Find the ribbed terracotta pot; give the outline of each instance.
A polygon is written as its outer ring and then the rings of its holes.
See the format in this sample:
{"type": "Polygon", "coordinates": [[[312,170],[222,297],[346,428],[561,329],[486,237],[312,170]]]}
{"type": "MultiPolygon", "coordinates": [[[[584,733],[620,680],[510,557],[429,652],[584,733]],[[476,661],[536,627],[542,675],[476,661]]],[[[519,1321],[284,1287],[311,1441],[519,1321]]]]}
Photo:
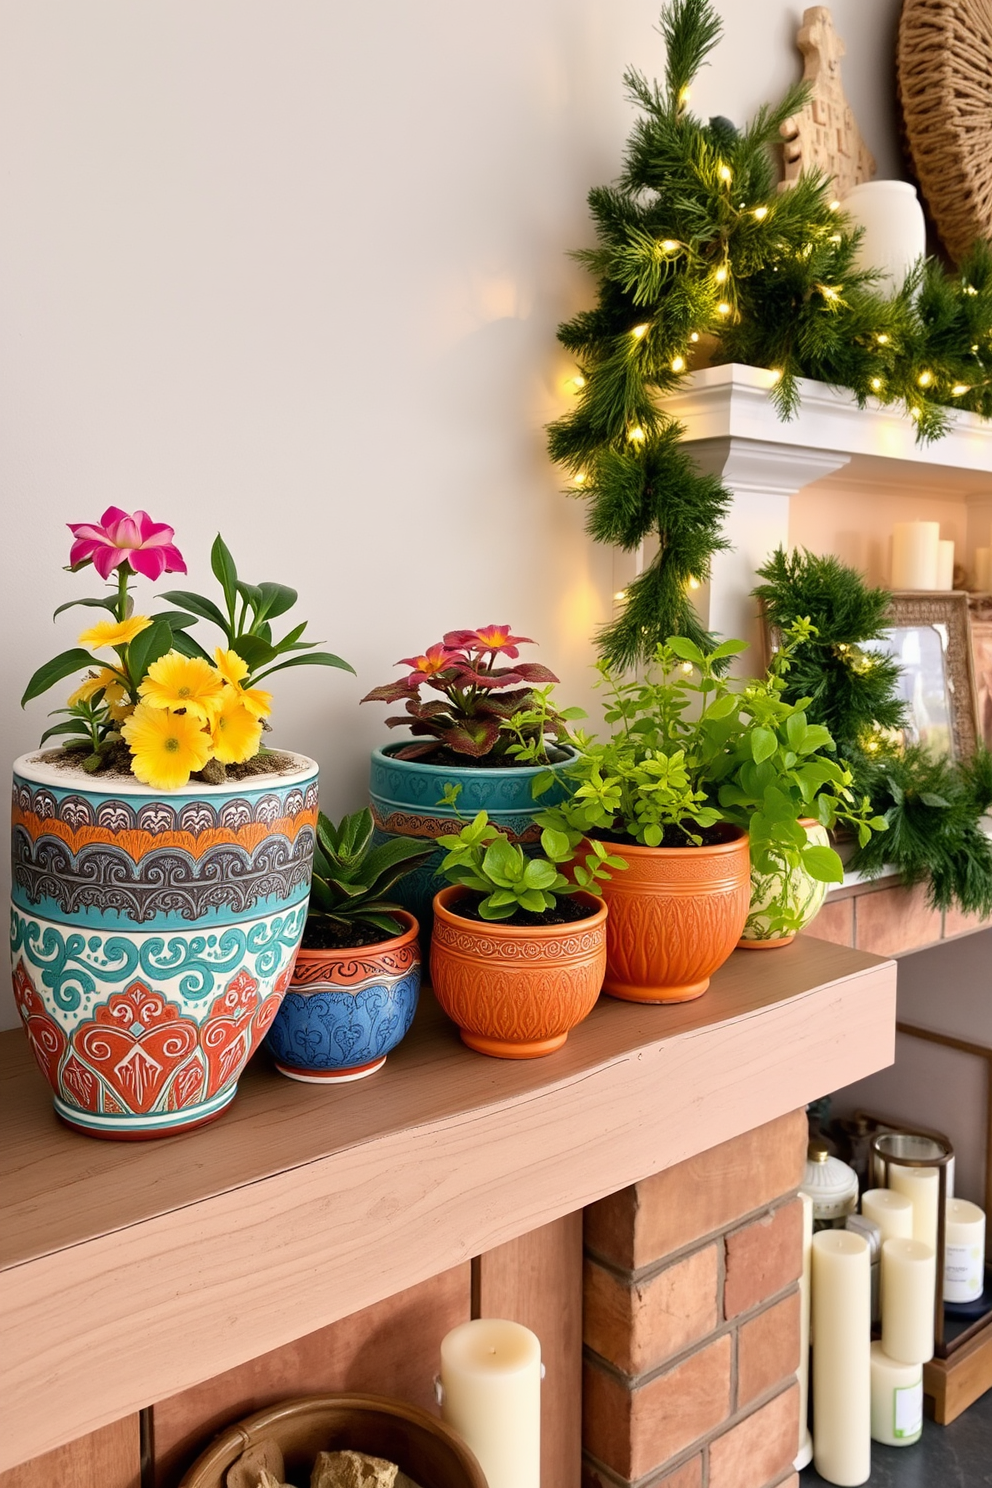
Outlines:
{"type": "Polygon", "coordinates": [[[629,865],[602,887],[608,908],[606,993],[621,999],[649,1003],[670,1003],[691,1000],[705,992],[712,974],[730,956],[745,926],[751,898],[750,866],[747,833],[737,828],[733,840],[711,846],[676,848],[655,848],[626,843],[614,849],[629,865]]]}
{"type": "Polygon", "coordinates": [[[587,1016],[597,1001],[606,968],[606,907],[602,900],[585,892],[574,897],[596,911],[588,918],[563,925],[516,927],[499,922],[484,922],[461,917],[452,907],[466,892],[457,884],[434,896],[435,917],[431,947],[431,976],[435,995],[446,1014],[458,1025],[463,1042],[475,1051],[501,1058],[535,1058],[551,1053],[565,1044],[568,1032],[587,1016]]]}

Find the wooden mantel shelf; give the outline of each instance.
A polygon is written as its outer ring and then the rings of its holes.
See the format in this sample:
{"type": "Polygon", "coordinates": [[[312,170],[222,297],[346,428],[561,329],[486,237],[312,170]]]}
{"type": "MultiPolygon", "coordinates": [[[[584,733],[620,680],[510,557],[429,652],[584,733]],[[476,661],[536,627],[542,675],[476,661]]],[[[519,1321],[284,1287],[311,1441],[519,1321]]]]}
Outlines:
{"type": "Polygon", "coordinates": [[[605,998],[555,1057],[531,1062],[502,1062],[469,1053],[427,993],[412,1032],[374,1080],[329,1091],[288,1082],[258,1058],[243,1079],[238,1099],[220,1122],[193,1135],[146,1144],[102,1144],[61,1127],[19,1031],[0,1036],[0,1088],[4,1098],[0,1293],[6,1335],[0,1358],[0,1468],[9,1467],[307,1333],[881,1068],[894,1058],[895,964],[861,952],[802,936],[793,946],[768,953],[736,952],[700,1001],[680,1007],[639,1007],[605,998]]]}

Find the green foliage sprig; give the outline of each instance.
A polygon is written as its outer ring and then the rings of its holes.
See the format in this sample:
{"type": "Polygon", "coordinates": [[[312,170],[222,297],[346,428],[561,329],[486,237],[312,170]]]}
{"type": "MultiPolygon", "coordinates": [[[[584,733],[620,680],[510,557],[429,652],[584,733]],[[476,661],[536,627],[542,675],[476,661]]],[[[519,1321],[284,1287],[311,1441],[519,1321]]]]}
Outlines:
{"type": "Polygon", "coordinates": [[[896,731],[905,723],[905,709],[897,694],[898,662],[872,649],[888,627],[889,593],[867,585],[859,573],[832,557],[778,550],[759,572],[764,582],[755,590],[772,624],[784,631],[801,615],[813,616],[818,632],[796,656],[784,679],[786,700],[807,695],[809,718],[829,728],[853,771],[855,791],[864,794],[888,826],[884,836],[859,843],[850,866],[874,878],[889,864],[897,868],[907,884],[926,882],[931,906],[987,916],[992,912],[992,846],[980,822],[992,804],[992,755],[981,747],[970,761],[958,762],[933,758],[923,746],[903,747],[896,731]]]}
{"type": "Polygon", "coordinates": [[[762,108],[742,132],[720,118],[705,123],[687,110],[691,82],[720,36],[720,22],[709,0],[671,0],[660,20],[668,56],[662,85],[632,69],[624,76],[628,94],[642,112],[631,131],[620,179],[588,195],[598,246],[576,254],[597,279],[598,304],[559,327],[559,340],[579,361],[576,405],[549,428],[549,453],[572,477],[571,494],[589,498],[588,531],[597,540],[631,552],[656,539],[657,556],[628,589],[622,613],[599,634],[600,654],[617,668],[647,660],[670,634],[684,635],[702,649],[712,647],[686,593],[691,581],[707,579],[713,554],[727,546],[719,531],[730,499],[717,479],[698,470],[682,445],[683,428],[659,408],[657,399],[677,390],[702,336],[717,338],[717,359],[767,367],[778,375],[771,395],[784,418],[798,407],[798,378],[813,377],[852,389],[861,404],[872,398],[901,407],[915,418],[919,439],[937,438],[947,426],[947,407],[961,407],[992,418],[992,249],[981,243],[959,273],[949,275],[933,260],[922,265],[894,297],[878,292],[878,273],[854,269],[859,234],[838,210],[827,178],[811,172],[780,194],[772,151],[781,125],[806,100],[803,86],[791,89],[778,106],[762,108]]]}
{"type": "Polygon", "coordinates": [[[623,859],[611,853],[602,842],[589,842],[582,851],[577,849],[578,838],[549,825],[541,833],[542,856],[529,856],[489,822],[487,811],[482,811],[456,835],[447,835],[437,840],[447,853],[438,870],[454,884],[459,884],[483,896],[478,905],[479,916],[488,921],[506,920],[521,910],[539,915],[555,909],[559,897],[571,895],[583,890],[595,893],[599,884],[611,878],[611,871],[627,868],[623,859]],[[561,868],[570,865],[571,879],[562,874],[561,868]]]}

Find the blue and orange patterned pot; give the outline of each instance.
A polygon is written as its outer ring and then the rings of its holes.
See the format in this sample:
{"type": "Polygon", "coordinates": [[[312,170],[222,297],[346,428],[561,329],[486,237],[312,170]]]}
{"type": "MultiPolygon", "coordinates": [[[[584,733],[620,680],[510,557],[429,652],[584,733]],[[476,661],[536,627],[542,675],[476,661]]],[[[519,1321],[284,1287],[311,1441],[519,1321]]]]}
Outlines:
{"type": "Polygon", "coordinates": [[[421,964],[417,921],[406,912],[396,914],[405,927],[399,936],[368,946],[337,950],[300,950],[292,981],[265,1041],[281,1073],[296,1080],[327,1085],[356,1080],[375,1073],[409,1030],[417,1007],[421,978],[421,964]]]}
{"type": "Polygon", "coordinates": [[[12,812],[12,960],[15,998],[37,1061],[53,1088],[57,1115],[89,1136],[134,1139],[173,1135],[212,1120],[231,1102],[243,1067],[269,1028],[289,981],[306,919],[317,812],[317,765],[295,755],[296,770],[215,786],[192,784],[174,793],[155,792],[135,780],[107,779],[61,769],[30,755],[15,761],[12,812]]]}
{"type": "MultiPolygon", "coordinates": [[[[393,836],[434,839],[460,831],[461,824],[485,808],[491,822],[507,834],[512,842],[537,843],[541,832],[532,819],[537,812],[564,799],[568,791],[563,774],[577,756],[569,746],[559,751],[563,757],[550,766],[489,768],[442,766],[395,759],[395,753],[408,739],[372,751],[370,779],[370,803],[379,841],[393,836]],[[533,781],[549,768],[563,778],[535,800],[532,793],[533,781]],[[462,786],[455,807],[438,805],[448,784],[462,786]]],[[[434,896],[449,883],[438,871],[445,852],[439,849],[395,885],[391,893],[420,922],[422,946],[429,949],[434,913],[434,896]]]]}

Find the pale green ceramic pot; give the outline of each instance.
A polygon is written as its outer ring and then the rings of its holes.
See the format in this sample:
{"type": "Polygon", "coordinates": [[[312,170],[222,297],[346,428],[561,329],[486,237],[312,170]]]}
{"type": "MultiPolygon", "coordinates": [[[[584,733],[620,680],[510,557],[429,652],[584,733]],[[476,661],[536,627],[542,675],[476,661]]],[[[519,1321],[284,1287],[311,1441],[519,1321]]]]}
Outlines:
{"type": "MultiPolygon", "coordinates": [[[[747,921],[738,945],[742,948],[769,949],[789,944],[816,916],[823,904],[827,890],[826,883],[815,880],[801,867],[788,872],[762,874],[752,866],[751,877],[751,902],[747,921]],[[787,932],[781,928],[779,918],[783,908],[788,910],[792,927],[787,932]]],[[[829,838],[826,828],[811,819],[802,819],[800,823],[805,829],[810,844],[828,846],[829,838]]]]}

